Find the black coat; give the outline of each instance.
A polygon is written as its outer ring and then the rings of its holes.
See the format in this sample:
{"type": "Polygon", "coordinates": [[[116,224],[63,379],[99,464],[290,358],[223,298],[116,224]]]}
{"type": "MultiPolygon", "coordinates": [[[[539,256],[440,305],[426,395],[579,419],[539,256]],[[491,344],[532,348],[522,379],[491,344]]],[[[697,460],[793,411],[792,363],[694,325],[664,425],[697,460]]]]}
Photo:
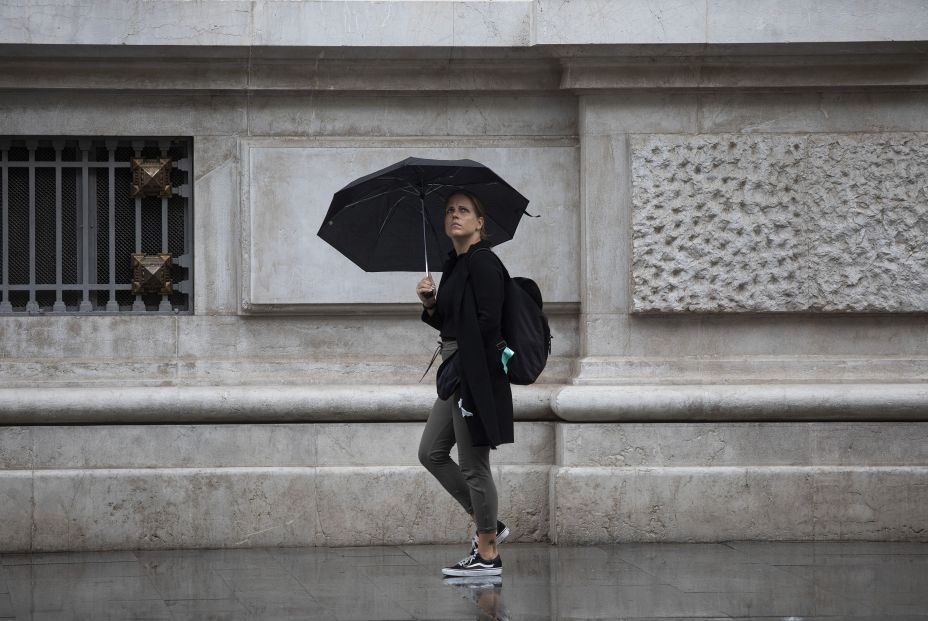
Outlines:
{"type": "Polygon", "coordinates": [[[458,257],[453,251],[443,266],[436,310],[431,316],[423,310],[422,320],[439,330],[444,338],[456,338],[458,347],[462,406],[476,415],[466,418],[473,445],[494,447],[514,441],[512,401],[510,383],[501,363],[498,345],[502,340],[501,327],[505,272],[501,262],[492,251],[474,252],[480,248],[490,248],[486,241],[471,245],[467,253],[458,257]]]}

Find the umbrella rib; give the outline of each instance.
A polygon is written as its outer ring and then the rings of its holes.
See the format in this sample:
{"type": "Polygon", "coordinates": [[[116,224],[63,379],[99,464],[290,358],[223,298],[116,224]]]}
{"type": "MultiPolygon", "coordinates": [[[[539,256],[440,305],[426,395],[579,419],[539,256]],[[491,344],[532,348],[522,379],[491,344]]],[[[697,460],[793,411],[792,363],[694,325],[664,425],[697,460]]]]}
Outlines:
{"type": "Polygon", "coordinates": [[[392,188],[388,190],[363,197],[350,203],[346,203],[331,219],[335,219],[336,218],[347,210],[364,202],[387,195],[396,191],[401,191],[414,196],[418,196],[418,193],[404,188],[392,188]]]}
{"type": "Polygon", "coordinates": [[[377,240],[374,244],[379,243],[382,233],[386,225],[392,217],[393,214],[397,205],[408,197],[405,196],[401,197],[391,206],[378,231],[377,240]]]}

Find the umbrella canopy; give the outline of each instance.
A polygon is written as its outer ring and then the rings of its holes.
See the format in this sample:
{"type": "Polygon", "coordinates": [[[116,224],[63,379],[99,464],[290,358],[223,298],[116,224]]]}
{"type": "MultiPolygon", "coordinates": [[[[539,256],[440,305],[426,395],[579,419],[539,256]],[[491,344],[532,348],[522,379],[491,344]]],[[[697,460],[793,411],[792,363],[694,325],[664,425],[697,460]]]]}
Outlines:
{"type": "Polygon", "coordinates": [[[444,210],[446,199],[456,191],[465,190],[481,198],[486,211],[485,230],[490,244],[496,245],[512,238],[529,201],[486,166],[471,160],[443,160],[409,158],[354,181],[335,193],[318,235],[367,272],[428,270],[428,264],[441,265],[453,245],[444,232],[444,210]]]}

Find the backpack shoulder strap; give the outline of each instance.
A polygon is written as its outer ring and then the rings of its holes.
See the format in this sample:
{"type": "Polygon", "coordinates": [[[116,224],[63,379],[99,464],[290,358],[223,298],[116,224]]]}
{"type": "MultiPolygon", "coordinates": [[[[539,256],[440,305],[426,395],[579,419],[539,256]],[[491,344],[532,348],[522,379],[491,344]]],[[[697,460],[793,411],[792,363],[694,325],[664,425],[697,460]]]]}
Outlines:
{"type": "Polygon", "coordinates": [[[498,262],[502,268],[504,276],[504,282],[512,279],[505,265],[499,257],[492,252],[490,248],[479,248],[474,251],[474,255],[483,251],[489,252],[498,262]]]}

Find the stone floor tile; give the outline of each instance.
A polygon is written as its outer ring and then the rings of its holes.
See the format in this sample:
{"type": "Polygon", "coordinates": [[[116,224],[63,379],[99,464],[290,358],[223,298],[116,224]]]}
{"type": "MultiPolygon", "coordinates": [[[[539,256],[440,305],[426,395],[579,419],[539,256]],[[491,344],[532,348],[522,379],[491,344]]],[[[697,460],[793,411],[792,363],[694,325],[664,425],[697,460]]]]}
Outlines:
{"type": "Polygon", "coordinates": [[[0,593],[0,619],[10,618],[14,618],[15,616],[10,594],[8,593],[0,593]]]}
{"type": "Polygon", "coordinates": [[[275,591],[260,591],[236,592],[235,597],[251,615],[260,620],[269,619],[310,619],[333,618],[334,610],[318,601],[306,592],[291,592],[285,589],[275,591]]]}
{"type": "Polygon", "coordinates": [[[303,548],[157,551],[68,555],[5,555],[0,570],[0,617],[23,619],[314,619],[341,620],[477,619],[492,618],[477,607],[490,603],[519,621],[614,618],[644,621],[724,618],[830,620],[928,621],[928,557],[922,544],[866,544],[734,543],[726,544],[641,544],[571,547],[511,543],[503,546],[504,572],[500,586],[481,590],[459,588],[442,579],[440,568],[463,556],[462,546],[394,546],[359,548],[303,548]]]}
{"type": "Polygon", "coordinates": [[[253,621],[254,617],[242,603],[234,599],[198,599],[166,600],[166,605],[175,621],[199,621],[206,619],[213,621],[253,621]]]}
{"type": "Polygon", "coordinates": [[[102,551],[100,552],[66,552],[19,554],[5,554],[0,557],[0,565],[43,564],[72,564],[95,563],[137,562],[136,553],[131,551],[102,551]]]}
{"type": "Polygon", "coordinates": [[[220,599],[232,597],[232,587],[210,566],[209,562],[193,557],[168,557],[161,560],[149,560],[140,563],[152,583],[162,597],[172,600],[203,599],[220,599]]]}

